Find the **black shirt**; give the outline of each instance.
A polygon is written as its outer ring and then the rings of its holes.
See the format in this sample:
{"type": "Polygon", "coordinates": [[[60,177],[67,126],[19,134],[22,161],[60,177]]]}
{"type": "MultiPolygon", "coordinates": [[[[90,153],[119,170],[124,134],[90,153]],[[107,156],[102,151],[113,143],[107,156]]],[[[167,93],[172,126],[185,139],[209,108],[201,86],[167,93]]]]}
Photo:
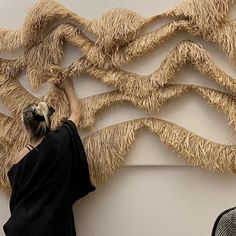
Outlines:
{"type": "Polygon", "coordinates": [[[50,132],[42,142],[35,148],[28,153],[18,162],[11,167],[8,174],[12,189],[12,194],[10,200],[10,208],[11,216],[3,227],[6,236],[76,236],[72,207],[73,203],[80,198],[95,190],[90,181],[88,166],[86,157],[82,142],[79,136],[76,126],[71,120],[66,120],[63,125],[55,130],[50,132]]]}

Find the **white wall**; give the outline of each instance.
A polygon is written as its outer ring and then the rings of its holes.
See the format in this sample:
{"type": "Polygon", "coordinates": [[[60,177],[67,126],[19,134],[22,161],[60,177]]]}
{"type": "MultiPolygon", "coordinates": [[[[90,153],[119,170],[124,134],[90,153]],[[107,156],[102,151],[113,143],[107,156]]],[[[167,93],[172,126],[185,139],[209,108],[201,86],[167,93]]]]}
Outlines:
{"type": "MultiPolygon", "coordinates": [[[[162,145],[156,137],[148,133],[143,133],[137,140],[128,158],[127,166],[123,168],[102,187],[79,202],[75,204],[74,208],[78,235],[87,236],[125,236],[134,235],[138,236],[149,235],[203,236],[210,235],[213,223],[218,214],[225,209],[235,205],[236,190],[235,185],[236,177],[226,175],[210,173],[204,170],[187,166],[182,161],[178,159],[176,154],[169,151],[166,146],[162,145]]],[[[223,115],[207,105],[205,101],[192,94],[174,100],[153,116],[172,121],[210,140],[222,143],[234,143],[236,138],[223,115]]],[[[176,5],[179,0],[125,0],[101,0],[97,1],[87,0],[58,1],[84,17],[92,18],[100,15],[106,10],[116,7],[125,7],[147,16],[162,12],[176,5]]],[[[190,35],[179,33],[160,48],[131,64],[124,66],[124,69],[141,74],[148,74],[158,67],[160,63],[176,43],[184,39],[192,39],[190,35]]],[[[20,28],[24,20],[27,10],[37,1],[31,0],[17,1],[13,0],[0,0],[0,28],[20,28]]],[[[115,106],[100,115],[94,130],[127,120],[146,116],[143,112],[131,106],[121,105],[118,110],[115,106]]],[[[75,81],[78,95],[81,98],[112,89],[90,78],[84,77],[75,81]]],[[[211,54],[216,64],[222,68],[234,77],[236,71],[224,55],[212,44],[206,42],[199,38],[194,38],[195,41],[200,42],[211,54]]],[[[186,67],[184,71],[179,73],[175,81],[177,83],[191,83],[208,86],[214,88],[219,88],[216,84],[204,78],[190,67],[186,67]]],[[[5,196],[0,195],[0,227],[6,222],[9,216],[8,201],[5,196]]],[[[79,55],[78,51],[68,47],[66,50],[65,65],[69,64],[79,55]]],[[[47,92],[46,87],[35,93],[27,85],[26,79],[24,75],[19,79],[25,87],[31,92],[37,95],[41,95],[47,92]]],[[[15,53],[8,54],[0,53],[0,57],[15,58],[15,53]]],[[[8,112],[0,105],[0,112],[8,112]]],[[[231,14],[236,15],[235,6],[231,14]]],[[[0,228],[0,236],[4,235],[0,228]]],[[[154,27],[158,27],[157,23],[154,27]]]]}

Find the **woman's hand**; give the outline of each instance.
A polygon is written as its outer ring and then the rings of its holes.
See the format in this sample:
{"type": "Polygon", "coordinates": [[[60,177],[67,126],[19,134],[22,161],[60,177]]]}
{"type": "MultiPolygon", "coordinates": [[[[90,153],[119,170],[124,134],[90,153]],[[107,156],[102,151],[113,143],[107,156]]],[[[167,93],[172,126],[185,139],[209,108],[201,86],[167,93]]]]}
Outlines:
{"type": "Polygon", "coordinates": [[[65,78],[61,79],[58,79],[54,81],[54,84],[64,90],[70,105],[71,114],[69,118],[71,120],[75,123],[78,128],[78,125],[80,120],[81,110],[80,112],[81,105],[78,98],[77,97],[75,92],[73,80],[70,78],[65,78]]]}
{"type": "Polygon", "coordinates": [[[74,90],[74,86],[73,81],[71,78],[66,78],[61,81],[61,85],[64,90],[70,90],[70,89],[74,90]]]}

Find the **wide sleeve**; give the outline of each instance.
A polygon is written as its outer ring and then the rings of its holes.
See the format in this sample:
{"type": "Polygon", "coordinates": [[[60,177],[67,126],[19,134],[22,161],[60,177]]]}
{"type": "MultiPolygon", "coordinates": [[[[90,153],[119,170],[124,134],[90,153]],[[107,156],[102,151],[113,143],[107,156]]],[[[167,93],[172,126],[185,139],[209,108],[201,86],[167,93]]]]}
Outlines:
{"type": "Polygon", "coordinates": [[[54,131],[54,136],[56,136],[59,140],[57,144],[59,149],[61,148],[63,153],[65,153],[62,158],[68,158],[69,165],[68,168],[68,173],[70,176],[70,191],[72,195],[72,202],[74,202],[80,198],[85,196],[90,192],[95,190],[95,187],[91,184],[87,159],[86,155],[82,141],[80,137],[76,126],[72,120],[68,120],[63,123],[61,127],[54,131]],[[66,152],[65,150],[66,147],[66,152]]]}

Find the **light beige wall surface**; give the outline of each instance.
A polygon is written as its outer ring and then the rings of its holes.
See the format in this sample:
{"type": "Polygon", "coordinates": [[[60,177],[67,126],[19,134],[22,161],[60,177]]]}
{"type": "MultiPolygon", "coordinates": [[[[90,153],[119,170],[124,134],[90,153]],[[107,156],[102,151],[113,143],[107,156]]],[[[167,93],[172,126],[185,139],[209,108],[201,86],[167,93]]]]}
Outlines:
{"type": "MultiPolygon", "coordinates": [[[[131,236],[155,235],[167,236],[171,235],[180,236],[204,236],[210,235],[213,223],[217,215],[225,209],[236,205],[236,177],[226,175],[210,173],[204,170],[187,166],[152,134],[144,132],[137,139],[128,157],[127,166],[122,168],[110,181],[85,198],[75,204],[74,209],[78,235],[85,236],[131,236]]],[[[230,144],[236,142],[236,137],[232,132],[225,117],[213,108],[209,107],[205,101],[193,94],[188,94],[171,102],[152,116],[172,121],[204,137],[216,142],[230,144]]],[[[176,0],[101,0],[97,1],[91,0],[60,0],[59,2],[84,17],[92,18],[101,15],[104,11],[117,7],[129,8],[145,16],[157,14],[173,7],[180,1],[176,0]]],[[[199,38],[194,38],[184,33],[179,33],[161,47],[142,58],[122,68],[126,70],[142,74],[148,74],[158,68],[161,62],[175,45],[182,40],[189,39],[202,43],[203,47],[211,54],[216,64],[226,72],[234,77],[236,70],[229,62],[224,54],[219,51],[214,45],[199,38]]],[[[20,28],[23,23],[27,10],[37,1],[33,0],[0,0],[0,28],[20,28]]],[[[119,105],[111,108],[99,116],[93,131],[122,121],[147,116],[143,112],[131,106],[125,105],[119,105]]],[[[81,98],[113,89],[85,76],[79,79],[75,79],[77,94],[81,98]]],[[[189,66],[177,75],[175,83],[192,83],[220,89],[215,83],[205,78],[189,66]]],[[[2,227],[9,217],[8,200],[5,196],[0,195],[0,236],[4,235],[2,227]]],[[[78,50],[67,47],[64,65],[68,65],[81,54],[78,50]]],[[[47,93],[47,85],[36,92],[29,88],[26,78],[23,74],[19,80],[30,92],[36,95],[41,95],[47,93]]],[[[0,57],[13,58],[18,54],[12,53],[0,53],[0,57]]],[[[149,30],[156,28],[165,23],[163,22],[152,25],[149,30]]],[[[0,104],[0,111],[7,114],[6,109],[0,104]]],[[[236,14],[236,6],[231,13],[233,18],[236,14]]],[[[90,133],[81,132],[82,137],[90,133]]]]}

